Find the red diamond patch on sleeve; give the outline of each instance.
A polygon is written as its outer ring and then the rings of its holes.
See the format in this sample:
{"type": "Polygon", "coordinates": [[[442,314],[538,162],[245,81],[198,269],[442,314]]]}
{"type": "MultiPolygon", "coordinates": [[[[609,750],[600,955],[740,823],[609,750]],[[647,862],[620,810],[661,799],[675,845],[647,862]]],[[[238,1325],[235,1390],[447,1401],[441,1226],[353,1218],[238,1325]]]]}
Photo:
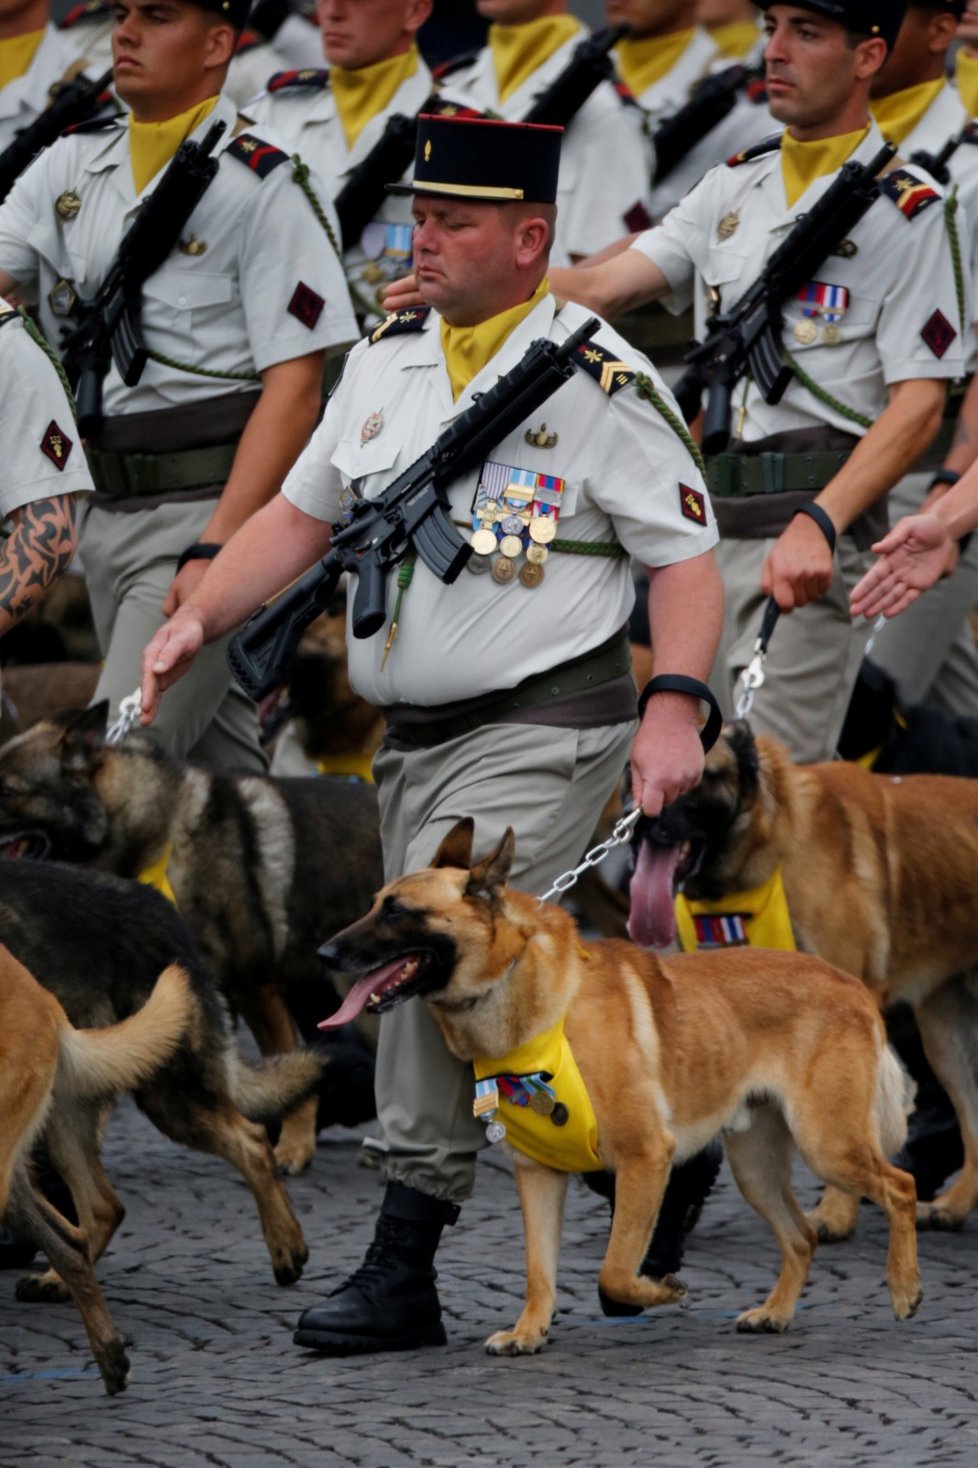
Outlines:
{"type": "Polygon", "coordinates": [[[305,326],[311,330],[316,326],[325,305],[325,299],[301,281],[297,285],[287,308],[288,312],[298,319],[305,326]]]}
{"type": "Polygon", "coordinates": [[[39,446],[41,451],[55,466],[59,471],[63,471],[73,446],[73,442],[60,428],[56,422],[52,420],[45,431],[39,446]]]}
{"type": "Polygon", "coordinates": [[[679,488],[680,508],[683,516],[700,524],[706,524],[706,506],[705,497],[703,493],[680,483],[679,488]]]}
{"type": "Polygon", "coordinates": [[[921,332],[922,339],[938,359],[942,359],[956,337],[957,333],[955,329],[939,309],[935,311],[925,325],[921,332]]]}
{"type": "Polygon", "coordinates": [[[627,229],[631,232],[639,232],[649,229],[652,225],[652,218],[641,201],[637,201],[623,216],[623,221],[627,229]]]}

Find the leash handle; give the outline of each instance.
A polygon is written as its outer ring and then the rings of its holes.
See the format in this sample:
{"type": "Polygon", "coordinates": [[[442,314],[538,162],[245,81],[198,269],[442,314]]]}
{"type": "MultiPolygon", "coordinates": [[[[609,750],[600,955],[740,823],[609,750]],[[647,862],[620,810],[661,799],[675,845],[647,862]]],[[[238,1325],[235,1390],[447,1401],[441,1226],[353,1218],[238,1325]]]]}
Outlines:
{"type": "Polygon", "coordinates": [[[705,752],[709,752],[717,741],[722,727],[722,716],[720,708],[712,692],[706,684],[697,679],[681,674],[661,674],[652,678],[640,694],[638,710],[640,720],[643,715],[649,699],[658,692],[673,692],[693,696],[708,704],[709,711],[706,723],[699,735],[705,752]]]}

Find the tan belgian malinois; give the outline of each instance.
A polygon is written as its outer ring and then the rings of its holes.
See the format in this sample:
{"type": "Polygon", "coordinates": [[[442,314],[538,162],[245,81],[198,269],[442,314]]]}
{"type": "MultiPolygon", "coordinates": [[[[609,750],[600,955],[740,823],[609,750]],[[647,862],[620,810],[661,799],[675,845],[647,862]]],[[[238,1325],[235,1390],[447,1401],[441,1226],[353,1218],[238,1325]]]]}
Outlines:
{"type": "MultiPolygon", "coordinates": [[[[575,924],[564,910],[505,887],[515,848],[511,829],[489,858],[472,865],[473,822],[461,821],[446,837],[431,867],[385,885],[365,918],[344,930],[321,952],[329,963],[355,980],[340,1013],[325,1025],[345,1021],[357,1006],[381,1013],[416,995],[428,1003],[449,1047],[461,1060],[504,1056],[562,1021],[596,1119],[598,1165],[616,1173],[616,1208],[599,1284],[603,1302],[642,1307],[673,1303],[686,1292],[675,1277],[653,1280],[639,1275],[672,1162],[690,1157],[721,1132],[735,1179],[748,1202],[769,1224],[782,1251],[781,1273],[767,1301],[739,1316],[737,1329],[754,1332],[786,1330],[807,1276],[816,1240],[790,1189],[791,1140],[817,1175],[853,1195],[867,1195],[886,1211],[890,1232],[887,1278],[894,1314],[904,1320],[920,1305],[913,1179],[885,1161],[905,1135],[902,1076],[873,1001],[858,981],[814,957],[754,950],[662,960],[620,939],[581,945],[575,924]]],[[[551,1324],[566,1173],[516,1152],[516,1173],[526,1233],[527,1298],[517,1325],[488,1337],[492,1354],[513,1355],[539,1351],[551,1324]]]]}

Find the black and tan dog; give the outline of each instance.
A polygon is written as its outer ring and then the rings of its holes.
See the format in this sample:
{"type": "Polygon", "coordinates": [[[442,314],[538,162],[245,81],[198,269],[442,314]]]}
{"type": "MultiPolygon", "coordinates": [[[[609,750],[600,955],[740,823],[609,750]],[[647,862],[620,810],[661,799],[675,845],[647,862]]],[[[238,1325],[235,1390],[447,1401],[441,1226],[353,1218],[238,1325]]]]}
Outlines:
{"type": "MultiPolygon", "coordinates": [[[[619,939],[581,946],[576,927],[566,911],[505,887],[515,845],[511,830],[489,858],[472,865],[472,822],[463,821],[445,838],[432,868],[402,878],[382,888],[369,914],[326,945],[323,957],[355,979],[342,1014],[363,1003],[381,1013],[417,994],[428,1004],[451,1051],[465,1061],[504,1056],[562,1023],[596,1117],[598,1165],[615,1172],[617,1199],[609,1244],[599,1281],[603,1304],[646,1307],[678,1301],[685,1289],[672,1275],[656,1281],[639,1275],[671,1163],[690,1156],[721,1132],[739,1189],[776,1235],[782,1258],[780,1277],[766,1302],[738,1317],[742,1331],[782,1331],[788,1326],[808,1272],[816,1238],[794,1199],[789,1181],[792,1139],[816,1174],[855,1195],[866,1194],[886,1210],[890,1231],[887,1279],[895,1317],[907,1319],[919,1306],[913,1180],[884,1160],[905,1134],[902,1075],[874,1004],[858,981],[812,957],[756,951],[663,960],[619,939]]],[[[514,1329],[496,1332],[486,1343],[491,1354],[535,1353],[548,1333],[554,1306],[558,1247],[567,1174],[516,1152],[517,1178],[525,1225],[528,1277],[526,1306],[514,1329]]],[[[493,1059],[489,1074],[508,1068],[493,1059]]]]}
{"type": "MultiPolygon", "coordinates": [[[[959,1227],[978,1201],[978,997],[972,976],[978,961],[978,781],[952,777],[875,775],[847,761],[795,766],[777,740],[753,736],[745,722],[729,725],[708,758],[702,785],[668,809],[658,821],[640,823],[630,922],[631,937],[646,946],[664,946],[675,937],[673,897],[679,883],[688,898],[712,901],[762,887],[780,869],[796,945],[861,978],[881,1008],[903,1002],[912,1006],[929,1061],[955,1105],[964,1140],[966,1164],[956,1181],[933,1202],[918,1204],[918,1221],[937,1227],[959,1227]]],[[[846,1237],[856,1225],[857,1204],[830,1191],[812,1216],[824,1238],[846,1237]]]]}
{"type": "MultiPolygon", "coordinates": [[[[298,1039],[295,1017],[324,983],[314,953],[324,938],[368,909],[372,893],[383,880],[375,792],[369,786],[324,779],[276,779],[240,774],[218,775],[200,768],[177,765],[149,736],[136,732],[118,746],[105,743],[107,704],[41,722],[0,749],[0,852],[46,857],[134,878],[165,861],[167,878],[198,954],[235,1012],[245,1020],[266,1056],[294,1050],[298,1039]]],[[[284,1119],[275,1157],[284,1173],[298,1172],[311,1161],[315,1145],[317,1100],[315,1095],[284,1119]]],[[[372,1104],[371,1059],[362,1089],[372,1104]]]]}
{"type": "Polygon", "coordinates": [[[31,1144],[56,1133],[75,1142],[64,1148],[69,1183],[78,1188],[89,1161],[78,1116],[147,1081],[179,1044],[193,1010],[188,974],[175,964],[165,969],[142,1008],[116,1026],[90,1030],[74,1030],[59,1002],[0,944],[0,1216],[44,1250],[77,1304],[108,1394],[123,1391],[128,1381],[129,1364],[122,1339],[115,1330],[92,1266],[87,1234],[67,1221],[32,1185],[27,1157],[31,1144]]]}

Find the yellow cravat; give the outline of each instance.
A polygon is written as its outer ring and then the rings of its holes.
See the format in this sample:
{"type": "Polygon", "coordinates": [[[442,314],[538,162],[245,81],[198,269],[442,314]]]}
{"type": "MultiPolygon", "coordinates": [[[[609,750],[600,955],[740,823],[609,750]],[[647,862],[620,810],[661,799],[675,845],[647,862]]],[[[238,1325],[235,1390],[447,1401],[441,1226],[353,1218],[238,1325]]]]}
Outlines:
{"type": "Polygon", "coordinates": [[[45,34],[45,28],[11,38],[0,40],[0,89],[27,73],[45,34]]]}
{"type": "Polygon", "coordinates": [[[512,332],[549,290],[549,280],[545,278],[527,301],[500,313],[474,326],[452,326],[443,319],[441,323],[441,342],[454,400],[458,399],[469,383],[498,351],[512,332]]]}
{"type": "Polygon", "coordinates": [[[783,951],[796,951],[796,945],[783,885],[782,870],[778,868],[768,882],[751,891],[735,893],[713,902],[690,900],[680,893],[675,900],[677,935],[683,952],[694,952],[701,948],[736,946],[746,940],[749,945],[783,951]]]}
{"type": "Polygon", "coordinates": [[[742,58],[748,55],[757,44],[761,35],[759,27],[754,22],[742,21],[708,28],[710,36],[722,55],[733,58],[742,58]]]}
{"type": "Polygon", "coordinates": [[[865,138],[869,127],[858,131],[825,139],[808,142],[797,141],[787,130],[783,135],[781,150],[782,171],[788,206],[792,207],[816,179],[837,171],[865,138]]]}
{"type": "Polygon", "coordinates": [[[569,15],[557,15],[510,26],[492,24],[489,29],[488,41],[494,68],[500,102],[504,102],[545,62],[564,44],[583,30],[580,23],[569,15]]]}
{"type": "Polygon", "coordinates": [[[348,148],[352,148],[363,129],[372,118],[386,109],[402,84],[416,73],[419,59],[418,49],[412,46],[405,52],[360,69],[350,70],[335,66],[330,69],[329,80],[348,148]]]}
{"type": "Polygon", "coordinates": [[[614,54],[622,80],[636,96],[640,97],[651,86],[670,72],[695,36],[692,28],[664,35],[635,39],[626,38],[620,42],[614,54]]]}
{"type": "Polygon", "coordinates": [[[910,134],[946,85],[944,77],[921,84],[870,101],[870,110],[881,132],[888,141],[899,144],[910,134]]]}
{"type": "Polygon", "coordinates": [[[956,83],[963,107],[970,117],[978,116],[978,56],[971,56],[962,48],[958,51],[955,61],[955,75],[956,83]]]}
{"type": "Polygon", "coordinates": [[[182,143],[212,111],[219,98],[215,96],[178,115],[162,122],[139,122],[130,114],[128,122],[132,174],[135,189],[138,195],[175,154],[182,143]]]}

